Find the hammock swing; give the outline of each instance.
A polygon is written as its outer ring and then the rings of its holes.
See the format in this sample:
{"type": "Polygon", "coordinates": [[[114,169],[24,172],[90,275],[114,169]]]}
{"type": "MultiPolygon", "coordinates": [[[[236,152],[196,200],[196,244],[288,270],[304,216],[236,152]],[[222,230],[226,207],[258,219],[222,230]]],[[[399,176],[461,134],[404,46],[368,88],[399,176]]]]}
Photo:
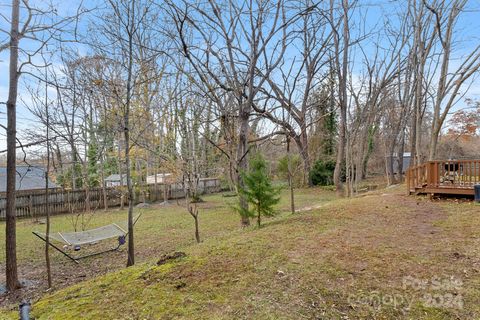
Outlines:
{"type": "MultiPolygon", "coordinates": [[[[126,243],[126,237],[128,233],[126,230],[115,223],[88,230],[76,232],[57,232],[49,234],[49,239],[64,244],[64,247],[73,247],[75,251],[79,251],[82,245],[89,244],[94,244],[101,241],[116,238],[118,239],[118,243],[115,247],[99,252],[78,256],[74,256],[68,253],[49,241],[49,245],[73,261],[78,264],[80,259],[98,255],[109,252],[118,250],[122,245],[126,243]]],[[[46,234],[38,231],[32,231],[33,234],[45,242],[46,242],[46,234]]],[[[134,226],[141,215],[140,213],[134,220],[134,226]]]]}

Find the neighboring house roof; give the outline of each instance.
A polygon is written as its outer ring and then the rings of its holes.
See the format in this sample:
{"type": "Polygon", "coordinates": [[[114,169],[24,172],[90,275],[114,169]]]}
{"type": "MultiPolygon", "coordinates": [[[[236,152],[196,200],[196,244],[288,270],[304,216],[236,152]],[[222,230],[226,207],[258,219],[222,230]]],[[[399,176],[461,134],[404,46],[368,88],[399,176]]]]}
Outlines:
{"type": "Polygon", "coordinates": [[[109,176],[104,179],[106,181],[119,181],[120,179],[120,175],[118,174],[113,174],[109,176]]]}
{"type": "MultiPolygon", "coordinates": [[[[22,191],[23,190],[45,189],[45,172],[43,168],[30,166],[17,166],[16,169],[17,174],[16,177],[16,190],[22,191]]],[[[0,192],[6,192],[6,179],[7,171],[6,167],[0,167],[0,192]]],[[[58,186],[54,183],[49,180],[48,185],[49,188],[57,188],[58,186]]]]}

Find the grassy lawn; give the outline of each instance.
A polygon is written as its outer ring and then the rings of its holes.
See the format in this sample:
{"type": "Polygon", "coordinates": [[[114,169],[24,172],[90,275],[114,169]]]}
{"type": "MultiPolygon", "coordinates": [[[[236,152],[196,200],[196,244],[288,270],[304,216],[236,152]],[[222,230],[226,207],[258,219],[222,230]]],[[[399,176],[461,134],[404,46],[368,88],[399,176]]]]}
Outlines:
{"type": "MultiPolygon", "coordinates": [[[[191,245],[195,243],[193,219],[181,205],[177,205],[175,201],[171,201],[171,205],[165,206],[155,204],[147,208],[135,208],[135,215],[142,213],[136,225],[136,254],[137,262],[149,261],[166,253],[191,245]]],[[[46,280],[44,266],[44,243],[33,235],[32,231],[44,231],[45,225],[30,219],[17,220],[17,235],[18,255],[20,278],[33,281],[35,289],[21,292],[21,298],[36,299],[45,288],[46,280]]],[[[54,284],[56,289],[64,287],[90,278],[99,275],[123,268],[126,263],[126,249],[124,245],[119,252],[113,252],[83,260],[78,266],[53,249],[51,255],[54,284]]],[[[213,237],[224,237],[234,232],[241,231],[239,215],[231,208],[236,198],[224,197],[220,194],[204,196],[205,202],[200,204],[200,235],[203,241],[213,237]]],[[[84,220],[88,221],[87,229],[112,223],[125,224],[127,216],[127,211],[116,208],[106,212],[98,209],[92,216],[85,215],[84,220]]],[[[301,189],[296,196],[296,201],[299,208],[321,203],[333,199],[333,193],[323,191],[319,189],[301,189]]],[[[74,231],[74,217],[70,215],[60,215],[52,217],[52,232],[59,231],[74,231]]],[[[4,283],[5,253],[5,223],[0,222],[0,283],[4,283]]],[[[116,239],[92,246],[84,246],[80,252],[81,254],[116,246],[116,239]]],[[[286,213],[289,209],[289,197],[284,189],[281,201],[277,208],[281,214],[277,219],[286,213]]],[[[20,297],[0,297],[0,305],[8,305],[17,301],[20,297]]],[[[82,225],[80,216],[78,226],[82,225]]]]}
{"type": "MultiPolygon", "coordinates": [[[[45,295],[33,305],[33,315],[39,319],[314,319],[480,319],[480,223],[479,206],[471,202],[429,201],[425,198],[404,196],[404,188],[377,191],[352,199],[333,199],[332,192],[310,189],[298,191],[298,206],[308,206],[313,209],[294,215],[284,213],[276,218],[268,220],[262,228],[239,229],[238,218],[219,195],[208,197],[202,212],[204,242],[193,245],[192,219],[180,209],[171,208],[161,213],[153,208],[145,211],[145,215],[138,227],[138,244],[140,263],[133,268],[121,269],[125,259],[125,253],[109,257],[122,260],[111,268],[116,271],[78,283],[45,295]],[[161,252],[182,250],[188,256],[160,265],[155,264],[161,252]],[[161,246],[162,251],[147,251],[149,246],[161,246]]],[[[26,252],[20,254],[24,262],[35,254],[26,252]]],[[[280,208],[287,210],[286,194],[280,208]]],[[[15,312],[5,312],[5,317],[15,318],[15,312]]],[[[111,212],[113,220],[125,214],[111,212]]],[[[103,259],[95,263],[107,263],[103,259]]],[[[60,263],[60,256],[54,262],[60,263]]],[[[90,266],[95,262],[88,260],[90,266]]]]}
{"type": "MultiPolygon", "coordinates": [[[[141,214],[136,226],[138,249],[160,245],[166,245],[167,252],[177,247],[189,244],[194,240],[193,227],[193,220],[184,207],[181,198],[178,203],[174,200],[170,200],[170,205],[166,206],[155,204],[146,208],[136,208],[134,216],[141,214]]],[[[225,197],[220,194],[207,195],[202,198],[205,202],[199,204],[200,210],[200,231],[202,236],[206,237],[228,233],[239,226],[239,216],[232,208],[236,198],[225,197]]],[[[20,264],[43,261],[43,244],[33,235],[31,231],[44,231],[45,227],[44,222],[45,218],[41,217],[37,223],[34,219],[22,219],[17,221],[17,230],[18,258],[20,264]]],[[[86,230],[112,223],[116,223],[122,226],[126,226],[127,211],[114,208],[108,211],[98,210],[90,215],[84,215],[86,230]]],[[[295,196],[297,208],[301,208],[333,199],[333,193],[314,188],[312,189],[300,189],[295,196]]],[[[74,231],[75,215],[60,215],[52,217],[51,228],[53,232],[61,231],[66,232],[74,231]]],[[[5,223],[0,221],[0,263],[5,264],[5,223]]],[[[289,197],[287,190],[283,190],[281,200],[276,210],[281,213],[287,212],[290,208],[289,197]]],[[[60,262],[66,259],[61,255],[55,253],[54,260],[60,262]]],[[[81,228],[82,217],[80,216],[77,223],[77,229],[81,228]]],[[[140,259],[146,258],[140,255],[140,259]]]]}

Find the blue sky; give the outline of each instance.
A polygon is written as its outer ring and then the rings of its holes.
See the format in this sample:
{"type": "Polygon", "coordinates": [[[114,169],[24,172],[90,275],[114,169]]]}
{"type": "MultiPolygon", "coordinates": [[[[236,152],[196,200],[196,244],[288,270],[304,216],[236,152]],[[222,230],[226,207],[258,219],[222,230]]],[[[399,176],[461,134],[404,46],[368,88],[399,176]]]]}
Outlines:
{"type": "MultiPolygon", "coordinates": [[[[458,23],[459,42],[457,43],[457,47],[455,59],[451,64],[454,65],[459,63],[463,54],[473,49],[474,46],[480,44],[480,1],[475,0],[471,0],[466,11],[462,15],[458,23]]],[[[366,17],[365,29],[379,28],[382,24],[382,19],[395,19],[395,13],[400,7],[406,3],[406,0],[400,0],[396,1],[388,0],[372,0],[368,1],[362,0],[358,0],[361,7],[361,12],[365,13],[366,17]]],[[[30,113],[24,105],[31,103],[31,99],[26,90],[26,85],[34,85],[36,81],[30,76],[26,74],[21,77],[20,82],[17,118],[18,116],[18,129],[20,136],[23,129],[27,128],[31,128],[36,125],[30,113]]],[[[8,64],[9,54],[8,50],[4,50],[0,55],[0,102],[6,102],[8,94],[8,64]]],[[[68,0],[70,1],[59,1],[55,6],[60,16],[71,15],[80,3],[79,1],[68,0]]],[[[480,99],[480,81],[477,76],[465,96],[467,98],[476,99],[480,99]]],[[[10,17],[10,1],[3,0],[0,3],[0,13],[5,16],[10,17]]],[[[0,104],[0,123],[5,124],[5,104],[0,104]]],[[[21,47],[28,50],[34,48],[34,44],[27,40],[22,40],[21,47]]],[[[85,28],[92,16],[91,15],[83,18],[80,25],[81,30],[85,28]]],[[[4,149],[5,145],[5,134],[2,130],[0,133],[0,149],[4,149]]],[[[0,29],[5,30],[9,29],[7,22],[0,17],[0,29]]],[[[93,0],[89,0],[82,3],[89,8],[94,7],[97,3],[93,0]]],[[[39,0],[31,1],[32,5],[37,5],[46,6],[47,2],[39,0]]],[[[4,33],[0,33],[0,43],[4,43],[8,36],[4,33]]],[[[465,107],[465,102],[460,102],[456,107],[456,109],[465,107]]],[[[369,47],[373,50],[372,45],[367,42],[365,45],[368,51],[369,47]]]]}
{"type": "MultiPolygon", "coordinates": [[[[17,129],[19,137],[26,128],[31,129],[37,125],[32,115],[26,106],[31,103],[32,99],[26,87],[36,87],[38,80],[27,74],[23,74],[19,80],[19,91],[17,103],[17,129]]],[[[31,0],[30,3],[32,7],[40,8],[48,10],[54,9],[59,17],[70,17],[75,15],[81,3],[86,8],[92,8],[96,5],[96,1],[92,0],[83,1],[83,2],[70,0],[64,1],[55,0],[56,2],[40,0],[31,0]]],[[[8,97],[9,54],[9,50],[5,50],[0,53],[0,104],[0,123],[6,126],[6,108],[5,103],[8,97]]],[[[39,47],[38,42],[32,41],[28,39],[22,39],[20,45],[20,49],[30,52],[34,51],[39,47]]],[[[11,13],[11,1],[3,0],[0,3],[0,14],[10,19],[11,13]]],[[[45,56],[54,64],[58,63],[57,55],[55,46],[51,46],[45,50],[45,56]]],[[[86,15],[80,20],[79,29],[81,33],[85,28],[88,22],[91,17],[86,15]]],[[[0,130],[0,149],[5,149],[6,145],[5,133],[4,130],[0,130]]],[[[0,17],[0,30],[10,30],[9,22],[0,17]]],[[[0,43],[3,44],[8,39],[8,35],[3,32],[0,35],[0,43]]],[[[37,65],[43,65],[41,56],[37,55],[33,60],[37,65]]],[[[25,10],[20,10],[20,28],[25,18],[25,10]]],[[[25,61],[25,55],[20,58],[19,65],[25,61]]],[[[32,69],[37,75],[39,71],[34,69],[32,69]]],[[[81,45],[75,44],[79,49],[81,45]]],[[[48,20],[43,22],[48,25],[48,20]]]]}

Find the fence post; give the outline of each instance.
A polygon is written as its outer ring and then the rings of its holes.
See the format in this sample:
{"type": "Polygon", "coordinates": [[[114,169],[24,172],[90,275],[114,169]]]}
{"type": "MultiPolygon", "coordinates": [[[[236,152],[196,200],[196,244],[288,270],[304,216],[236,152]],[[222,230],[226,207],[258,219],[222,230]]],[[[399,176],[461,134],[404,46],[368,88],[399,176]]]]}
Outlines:
{"type": "Polygon", "coordinates": [[[29,213],[31,217],[34,217],[33,210],[33,205],[32,194],[30,194],[29,197],[28,203],[29,209],[29,213]]]}

